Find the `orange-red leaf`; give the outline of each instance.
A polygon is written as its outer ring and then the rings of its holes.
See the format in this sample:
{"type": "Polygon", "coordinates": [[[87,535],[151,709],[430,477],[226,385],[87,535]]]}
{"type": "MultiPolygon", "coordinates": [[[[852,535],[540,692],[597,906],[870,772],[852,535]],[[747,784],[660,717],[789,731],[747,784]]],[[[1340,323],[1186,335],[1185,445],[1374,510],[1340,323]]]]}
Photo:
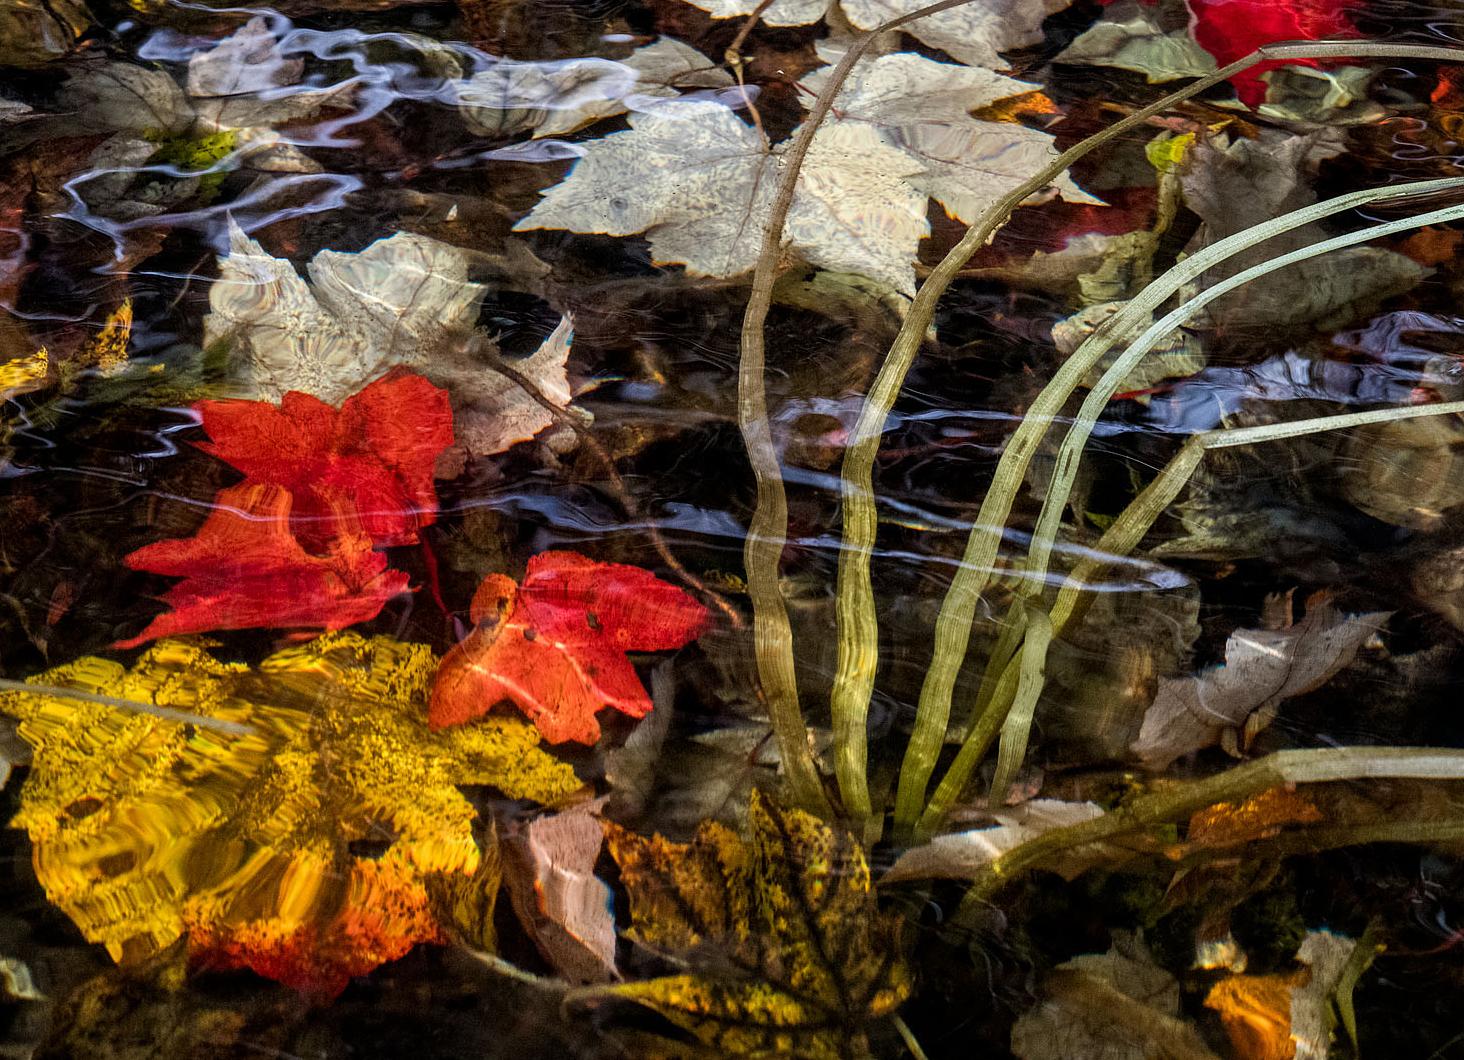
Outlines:
{"type": "Polygon", "coordinates": [[[345,400],[338,411],[310,394],[287,392],[278,406],[269,402],[240,400],[202,401],[195,406],[211,439],[199,447],[242,470],[250,480],[281,486],[293,495],[295,534],[310,551],[320,551],[331,536],[339,497],[349,497],[359,512],[361,527],[377,547],[416,543],[419,529],[434,522],[437,505],[432,473],[438,455],[453,444],[452,414],[447,393],[411,371],[396,368],[345,400]]]}
{"type": "Polygon", "coordinates": [[[594,713],[607,706],[639,718],[650,712],[652,704],[625,652],[675,649],[698,637],[708,620],[706,609],[686,593],[638,567],[597,562],[573,552],[553,551],[531,557],[523,583],[517,588],[502,574],[488,577],[475,595],[471,616],[478,625],[443,660],[433,691],[429,720],[434,727],[458,724],[480,716],[502,700],[510,700],[535,722],[547,741],[594,743],[601,733],[594,713]]]}
{"type": "Polygon", "coordinates": [[[407,574],[388,569],[385,555],[374,550],[349,504],[337,503],[329,517],[338,530],[323,555],[308,554],[291,532],[291,494],[279,485],[246,482],[219,492],[209,516],[194,537],[157,542],[129,554],[124,561],[133,569],[184,579],[162,597],[173,609],[155,618],[138,636],[118,641],[116,647],[132,647],[163,636],[227,629],[266,627],[301,627],[337,629],[375,618],[387,600],[407,589],[407,574]]]}
{"type": "MultiPolygon", "coordinates": [[[[1192,16],[1192,34],[1196,42],[1214,57],[1218,65],[1224,66],[1245,56],[1263,45],[1286,41],[1358,38],[1361,34],[1351,20],[1348,10],[1360,6],[1358,0],[1188,0],[1192,16]]],[[[1253,109],[1265,101],[1267,85],[1260,77],[1262,73],[1287,65],[1320,66],[1316,60],[1266,61],[1230,78],[1240,100],[1253,109]]]]}

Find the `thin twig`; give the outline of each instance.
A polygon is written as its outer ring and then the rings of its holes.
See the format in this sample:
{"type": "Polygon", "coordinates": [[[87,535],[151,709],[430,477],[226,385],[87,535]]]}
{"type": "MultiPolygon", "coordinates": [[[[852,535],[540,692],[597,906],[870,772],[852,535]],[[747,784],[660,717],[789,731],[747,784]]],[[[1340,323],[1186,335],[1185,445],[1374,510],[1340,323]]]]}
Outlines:
{"type": "Polygon", "coordinates": [[[230,735],[247,735],[257,731],[251,726],[134,700],[58,686],[36,684],[8,679],[0,679],[0,690],[11,693],[71,699],[147,715],[178,724],[188,724],[230,735]]]}
{"type": "Polygon", "coordinates": [[[689,571],[672,552],[653,522],[643,516],[635,499],[629,491],[612,458],[587,427],[551,400],[529,379],[496,352],[486,348],[480,351],[489,366],[513,382],[529,397],[553,416],[558,423],[572,430],[582,445],[592,452],[602,466],[612,491],[628,519],[644,527],[661,559],[680,579],[724,614],[735,629],[743,629],[743,618],[732,605],[689,571]]]}
{"type": "Polygon", "coordinates": [[[724,53],[724,60],[733,73],[739,86],[744,104],[747,108],[755,126],[766,141],[766,136],[759,112],[746,86],[744,73],[745,63],[742,55],[741,48],[763,14],[777,0],[760,0],[759,4],[747,17],[724,53]]]}

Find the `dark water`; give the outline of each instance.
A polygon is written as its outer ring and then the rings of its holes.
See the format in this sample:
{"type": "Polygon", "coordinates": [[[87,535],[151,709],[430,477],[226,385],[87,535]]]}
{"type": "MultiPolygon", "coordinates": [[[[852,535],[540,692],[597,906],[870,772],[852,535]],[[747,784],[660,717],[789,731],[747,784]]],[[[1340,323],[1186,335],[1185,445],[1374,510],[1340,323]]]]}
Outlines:
{"type": "MultiPolygon", "coordinates": [[[[1246,109],[1224,82],[1084,158],[971,259],[941,299],[874,459],[879,667],[867,722],[874,824],[856,830],[835,779],[828,690],[837,670],[840,461],[866,394],[922,280],[983,208],[1032,168],[1184,82],[1220,30],[1447,45],[1464,36],[1454,5],[1407,2],[1219,5],[971,2],[1000,28],[887,38],[866,69],[892,70],[830,119],[868,138],[809,161],[827,212],[793,216],[766,327],[769,425],[789,496],[780,572],[804,717],[833,810],[823,823],[794,806],[758,675],[742,550],[757,498],[738,421],[739,339],[766,198],[780,171],[765,154],[794,135],[849,35],[906,7],[750,27],[679,0],[426,4],[300,0],[274,7],[0,0],[0,670],[0,813],[0,1055],[7,1057],[798,1056],[1241,1057],[1464,1056],[1460,784],[1448,769],[1229,794],[1208,812],[1235,831],[1217,840],[1198,810],[1136,827],[1077,864],[1048,860],[962,907],[969,877],[879,881],[915,841],[888,818],[942,603],[1007,440],[1084,333],[1078,313],[1123,300],[1217,239],[1347,190],[1458,176],[1464,67],[1414,59],[1270,74],[1268,107],[1246,109]],[[562,600],[575,630],[525,615],[538,555],[568,550],[605,565],[562,600]],[[476,658],[468,726],[437,729],[436,658],[513,636],[537,647],[476,658]],[[1076,57],[1097,27],[1142,23],[1169,41],[1167,81],[1153,50],[1128,68],[1076,57]],[[569,713],[588,696],[600,733],[542,743],[510,699],[569,713]],[[1001,89],[921,87],[960,64],[1024,81],[1001,89]],[[496,723],[523,738],[485,766],[461,747],[496,723]],[[930,139],[982,123],[941,184],[930,139]],[[655,144],[639,130],[695,106],[732,125],[687,124],[655,144]],[[493,575],[522,585],[497,611],[473,595],[493,575]],[[684,974],[707,996],[635,994],[684,974]],[[647,871],[636,843],[675,846],[647,871]],[[410,397],[357,399],[412,379],[410,397]],[[595,144],[636,135],[614,158],[595,144]]],[[[1090,582],[1092,608],[1054,641],[1016,785],[992,796],[993,748],[940,830],[1007,829],[1033,812],[1108,812],[1280,751],[1354,747],[1460,748],[1464,426],[1444,414],[1212,452],[1138,546],[1090,582]],[[1142,751],[1146,713],[1225,662],[1254,667],[1250,705],[1157,758],[1142,751]]],[[[1188,437],[1207,431],[1464,398],[1459,222],[1441,221],[1261,279],[1184,325],[1105,406],[1068,504],[1045,599],[1188,437]]],[[[941,771],[956,755],[1056,461],[1057,430],[1026,473],[956,686],[941,771]]],[[[1165,308],[1274,253],[1458,201],[1457,193],[1341,211],[1204,274],[1165,308]]]]}

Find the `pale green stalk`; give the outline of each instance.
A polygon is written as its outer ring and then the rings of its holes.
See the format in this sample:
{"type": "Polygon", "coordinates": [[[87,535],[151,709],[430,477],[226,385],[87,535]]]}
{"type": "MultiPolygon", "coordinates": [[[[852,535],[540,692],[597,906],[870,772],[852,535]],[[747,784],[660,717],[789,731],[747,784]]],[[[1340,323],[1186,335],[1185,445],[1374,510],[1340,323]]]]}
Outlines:
{"type": "MultiPolygon", "coordinates": [[[[1080,618],[1091,596],[1089,588],[1117,560],[1129,554],[1183,488],[1208,449],[1232,447],[1404,419],[1464,413],[1464,401],[1383,409],[1244,428],[1212,431],[1190,437],[1170,461],[1113,522],[1094,547],[1073,568],[1060,587],[1049,614],[1053,636],[1059,636],[1080,618]]],[[[976,719],[956,757],[942,779],[919,820],[915,835],[924,839],[936,833],[1002,727],[1013,702],[1029,645],[1024,645],[1015,658],[1004,665],[994,695],[976,719]]],[[[1038,654],[1045,657],[1049,637],[1038,654]]],[[[1041,668],[1046,660],[1029,664],[1041,668]]]]}
{"type": "MultiPolygon", "coordinates": [[[[1464,205],[1457,205],[1369,227],[1307,246],[1250,267],[1192,297],[1145,330],[1104,373],[1085,398],[1059,450],[1047,493],[1034,530],[1018,593],[1025,595],[1040,594],[1065,507],[1072,489],[1085,446],[1110,400],[1145,355],[1157,344],[1210,303],[1250,281],[1290,265],[1336,250],[1407,230],[1464,218],[1464,205]]],[[[1454,188],[1464,188],[1464,177],[1443,182],[1454,188]]],[[[1440,190],[1438,181],[1421,182],[1434,191],[1440,190]]],[[[1163,277],[1149,287],[1169,286],[1163,277]]],[[[1401,190],[1412,185],[1396,185],[1401,190]]]]}
{"type": "Polygon", "coordinates": [[[1222,802],[1239,802],[1275,786],[1379,778],[1399,778],[1456,781],[1464,779],[1464,751],[1411,747],[1354,747],[1280,751],[1170,791],[1143,796],[1091,820],[1045,832],[994,859],[970,886],[957,917],[971,913],[1015,877],[1061,852],[1184,818],[1202,808],[1222,802]]]}
{"type": "Polygon", "coordinates": [[[997,762],[989,800],[992,806],[1003,804],[1014,782],[1025,755],[1036,707],[1045,683],[1045,668],[1048,646],[1053,634],[1053,626],[1048,614],[1033,606],[1028,615],[1024,640],[1017,662],[1019,678],[1013,702],[1003,721],[997,762]]]}
{"type": "MultiPolygon", "coordinates": [[[[1278,217],[1221,240],[1177,264],[1149,285],[1094,333],[1063,364],[1031,404],[1008,441],[970,533],[963,558],[953,578],[936,623],[933,657],[918,700],[915,723],[900,775],[895,808],[896,828],[908,834],[925,807],[927,785],[944,741],[956,678],[964,662],[976,606],[995,566],[1006,523],[1025,476],[1028,465],[1051,424],[1076,389],[1115,344],[1152,316],[1152,312],[1178,289],[1229,258],[1279,234],[1361,205],[1453,189],[1461,185],[1459,177],[1349,193],[1278,217]]],[[[840,562],[849,554],[847,540],[840,562]]]]}

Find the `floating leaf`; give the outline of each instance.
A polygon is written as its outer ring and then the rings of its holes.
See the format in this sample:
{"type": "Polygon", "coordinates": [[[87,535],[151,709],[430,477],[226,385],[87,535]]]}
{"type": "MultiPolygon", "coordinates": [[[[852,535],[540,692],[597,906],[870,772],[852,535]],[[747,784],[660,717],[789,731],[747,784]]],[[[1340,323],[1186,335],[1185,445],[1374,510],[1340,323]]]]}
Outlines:
{"type": "MultiPolygon", "coordinates": [[[[685,264],[692,275],[734,276],[754,267],[782,163],[782,146],[771,149],[763,135],[726,106],[708,101],[670,101],[647,112],[631,115],[629,130],[582,144],[584,153],[566,180],[544,192],[544,198],[514,229],[558,228],[625,236],[645,233],[657,262],[685,264]]],[[[818,131],[803,165],[784,234],[791,249],[819,268],[868,276],[902,292],[914,292],[913,261],[919,241],[927,231],[924,196],[907,181],[923,168],[913,157],[883,142],[874,128],[838,123],[818,131]]]]}
{"type": "Polygon", "coordinates": [[[338,629],[375,618],[388,599],[407,590],[407,574],[387,568],[387,556],[375,550],[353,507],[341,497],[326,512],[334,533],[322,554],[311,554],[302,547],[291,524],[292,497],[286,489],[266,483],[246,483],[220,491],[203,525],[193,537],[158,542],[129,553],[124,562],[133,569],[183,579],[162,597],[172,610],[156,617],[139,635],[117,641],[116,647],[134,647],[159,637],[214,630],[253,628],[315,628],[338,629]]]}
{"type": "Polygon", "coordinates": [[[1359,648],[1381,628],[1391,612],[1344,615],[1319,594],[1309,599],[1304,619],[1277,629],[1241,629],[1226,641],[1225,664],[1192,677],[1163,679],[1132,749],[1150,769],[1163,769],[1177,757],[1216,744],[1224,730],[1241,726],[1258,713],[1263,724],[1284,700],[1319,687],[1351,662],[1359,648]]]}
{"type": "Polygon", "coordinates": [[[14,824],[30,834],[36,874],[50,899],[122,965],[144,962],[187,933],[194,955],[214,965],[248,966],[321,996],[337,993],[351,977],[441,934],[428,910],[426,890],[435,874],[469,876],[481,863],[473,828],[476,813],[457,785],[491,784],[510,796],[557,803],[579,786],[571,769],[540,749],[532,726],[510,717],[434,734],[421,719],[436,659],[427,647],[342,632],[279,652],[252,671],[242,664],[219,662],[193,641],[166,640],[146,651],[130,671],[110,660],[89,656],[31,679],[40,687],[76,689],[76,697],[44,691],[0,693],[0,710],[19,719],[19,733],[35,750],[14,824]],[[352,843],[384,840],[388,847],[378,860],[354,854],[352,843]]]}
{"type": "MultiPolygon", "coordinates": [[[[846,81],[833,105],[838,124],[861,123],[875,127],[883,143],[910,153],[922,171],[908,178],[912,185],[942,203],[952,217],[971,223],[997,200],[1057,157],[1051,136],[1012,122],[981,121],[970,117],[970,112],[1037,89],[1037,85],[1010,79],[981,68],[939,63],[913,53],[894,53],[860,63],[846,81]]],[[[1088,203],[1100,202],[1080,189],[1065,172],[1052,185],[1065,200],[1088,203]]],[[[821,92],[832,67],[825,67],[809,75],[804,81],[812,94],[821,92]]],[[[824,47],[819,54],[828,62],[837,62],[837,50],[824,47]]]]}
{"type": "Polygon", "coordinates": [[[309,393],[287,392],[277,405],[264,401],[204,400],[195,406],[210,440],[198,446],[242,471],[251,482],[280,486],[290,493],[295,536],[311,551],[323,551],[337,534],[335,516],[346,504],[358,511],[361,528],[376,548],[416,543],[420,529],[434,522],[438,505],[432,476],[437,457],[453,443],[453,417],[446,392],[413,373],[397,368],[345,399],[337,410],[309,393]]]}
{"type": "Polygon", "coordinates": [[[48,374],[50,361],[48,351],[43,347],[32,354],[10,360],[0,365],[0,403],[43,386],[48,374]]]}
{"type": "Polygon", "coordinates": [[[868,1024],[893,1013],[911,992],[911,975],[902,957],[896,919],[878,913],[865,857],[857,841],[802,811],[784,811],[757,792],[749,805],[749,840],[714,822],[703,822],[691,844],[676,844],[656,835],[648,839],[607,824],[610,848],[630,898],[633,939],[688,966],[687,973],[614,987],[613,993],[654,1009],[722,1055],[828,1057],[867,1055],[868,1024]]]}
{"type": "Polygon", "coordinates": [[[1140,939],[1126,932],[1115,931],[1108,953],[1082,955],[1057,966],[1043,982],[1043,1001],[1016,1021],[1011,1034],[1011,1051],[1021,1060],[1152,1060],[1218,1060],[1191,1026],[1180,1018],[1180,985],[1170,973],[1157,965],[1140,939]]]}
{"type": "Polygon", "coordinates": [[[551,551],[531,557],[521,586],[501,574],[488,576],[474,595],[471,616],[477,626],[444,659],[432,692],[430,719],[434,727],[456,725],[483,715],[497,703],[509,699],[531,718],[550,742],[576,741],[592,745],[601,735],[594,713],[608,706],[634,717],[644,717],[653,707],[625,652],[670,650],[696,639],[708,621],[707,610],[682,590],[637,567],[599,562],[569,551],[551,551]]]}

